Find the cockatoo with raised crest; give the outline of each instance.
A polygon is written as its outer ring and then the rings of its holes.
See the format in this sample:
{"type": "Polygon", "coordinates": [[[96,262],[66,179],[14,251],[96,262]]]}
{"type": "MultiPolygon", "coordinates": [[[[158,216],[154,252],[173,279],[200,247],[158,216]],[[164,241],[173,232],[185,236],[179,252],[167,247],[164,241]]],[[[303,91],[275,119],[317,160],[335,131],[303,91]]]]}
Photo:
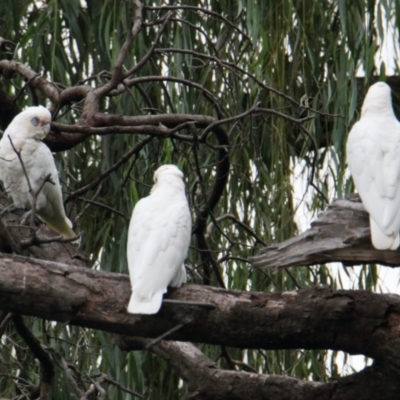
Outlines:
{"type": "Polygon", "coordinates": [[[127,250],[127,256],[132,292],[127,312],[137,314],[154,314],[158,312],[162,303],[163,295],[167,290],[167,286],[178,287],[187,281],[184,261],[187,255],[191,237],[191,216],[185,192],[185,186],[183,180],[183,173],[174,165],[164,165],[157,169],[154,175],[154,183],[150,195],[138,201],[133,211],[128,233],[127,250]]]}
{"type": "Polygon", "coordinates": [[[72,223],[66,216],[62,199],[62,194],[58,175],[53,156],[50,150],[42,141],[50,131],[51,114],[44,106],[26,108],[14,118],[4,133],[0,141],[0,178],[3,182],[6,191],[12,197],[15,208],[32,208],[33,202],[33,197],[29,190],[28,180],[23,170],[22,162],[28,177],[33,193],[39,192],[36,199],[36,213],[46,224],[51,229],[59,233],[65,238],[72,238],[76,236],[72,228],[72,223]],[[46,176],[50,176],[50,181],[44,183],[46,176]],[[20,161],[16,152],[20,154],[22,161],[20,161]]]}
{"type": "Polygon", "coordinates": [[[400,124],[393,112],[390,87],[381,81],[370,87],[363,103],[360,120],[354,125],[349,134],[347,145],[347,160],[356,188],[369,215],[372,244],[377,249],[389,249],[394,250],[399,247],[400,215],[400,124]]]}

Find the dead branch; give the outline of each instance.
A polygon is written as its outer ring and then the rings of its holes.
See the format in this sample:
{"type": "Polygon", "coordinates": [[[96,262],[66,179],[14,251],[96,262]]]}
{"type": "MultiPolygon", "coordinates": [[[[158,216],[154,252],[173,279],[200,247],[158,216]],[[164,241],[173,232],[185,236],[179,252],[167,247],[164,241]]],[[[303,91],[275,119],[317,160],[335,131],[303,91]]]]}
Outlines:
{"type": "Polygon", "coordinates": [[[334,262],[342,262],[346,265],[356,265],[374,263],[395,267],[400,266],[400,250],[393,251],[389,250],[384,251],[375,249],[371,244],[368,214],[364,209],[358,195],[350,195],[345,198],[336,200],[311,224],[311,228],[299,235],[286,241],[263,248],[258,255],[250,258],[253,268],[282,268],[292,266],[303,266],[334,262]]]}

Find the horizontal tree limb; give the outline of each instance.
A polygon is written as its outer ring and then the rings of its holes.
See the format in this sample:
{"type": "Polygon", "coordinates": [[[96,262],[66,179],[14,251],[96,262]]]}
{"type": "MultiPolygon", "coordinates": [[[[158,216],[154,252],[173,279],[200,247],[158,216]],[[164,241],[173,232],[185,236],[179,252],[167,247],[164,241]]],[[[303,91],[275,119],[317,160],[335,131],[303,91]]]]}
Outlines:
{"type": "MultiPolygon", "coordinates": [[[[156,354],[166,360],[184,381],[188,382],[189,393],[184,399],[191,400],[328,400],[376,400],[378,392],[381,399],[397,399],[400,388],[400,381],[397,374],[392,371],[386,371],[384,367],[377,365],[369,367],[358,373],[324,382],[316,382],[301,380],[287,376],[258,374],[239,371],[224,370],[218,367],[216,363],[203,354],[197,347],[190,343],[167,341],[162,341],[150,349],[156,354]]],[[[149,340],[125,337],[116,338],[118,345],[124,350],[135,349],[140,341],[144,347],[149,340]]]]}
{"type": "Polygon", "coordinates": [[[400,250],[377,250],[371,244],[368,214],[365,210],[358,195],[349,195],[346,199],[336,200],[311,223],[311,228],[299,235],[286,241],[263,248],[258,255],[250,258],[253,268],[281,268],[293,266],[303,266],[334,262],[342,262],[346,265],[356,265],[374,263],[395,267],[400,266],[400,250]]]}
{"type": "Polygon", "coordinates": [[[0,306],[3,310],[115,333],[146,338],[156,338],[180,324],[182,328],[167,336],[170,340],[199,342],[243,348],[284,349],[325,349],[340,350],[353,354],[363,354],[394,368],[400,368],[400,296],[376,294],[365,291],[336,291],[323,287],[313,288],[290,292],[270,293],[242,292],[189,284],[170,292],[167,298],[181,301],[183,304],[164,303],[159,313],[151,316],[130,315],[126,310],[131,291],[130,283],[127,275],[103,272],[90,269],[10,255],[0,254],[0,306]],[[206,302],[205,307],[183,302],[206,302]]]}

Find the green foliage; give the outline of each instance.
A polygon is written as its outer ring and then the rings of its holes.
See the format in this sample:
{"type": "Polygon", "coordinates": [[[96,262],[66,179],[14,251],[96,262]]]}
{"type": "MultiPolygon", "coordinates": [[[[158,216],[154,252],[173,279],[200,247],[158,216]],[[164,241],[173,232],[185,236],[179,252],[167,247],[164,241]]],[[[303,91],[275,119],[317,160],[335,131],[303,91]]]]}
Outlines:
{"type": "MultiPolygon", "coordinates": [[[[151,57],[137,72],[137,77],[164,76],[164,81],[149,80],[132,85],[126,92],[103,100],[98,111],[112,114],[141,115],[164,113],[193,114],[230,118],[246,112],[258,102],[265,108],[276,110],[291,118],[315,117],[304,124],[308,135],[287,119],[270,113],[251,114],[224,125],[229,137],[230,177],[223,196],[208,221],[207,238],[209,247],[218,263],[219,272],[228,288],[255,291],[280,291],[321,284],[342,287],[343,273],[339,276],[326,266],[265,271],[250,270],[246,258],[255,254],[262,245],[282,241],[298,233],[295,217],[293,166],[304,162],[303,180],[312,180],[318,191],[309,186],[306,207],[309,217],[325,207],[326,200],[349,193],[353,188],[346,172],[344,147],[348,129],[357,117],[360,102],[358,72],[363,69],[366,81],[385,70],[376,65],[378,38],[383,39],[385,25],[390,18],[399,25],[399,2],[337,0],[260,2],[252,1],[187,0],[181,8],[177,6],[151,57]],[[202,89],[186,84],[182,80],[201,85],[202,89]],[[213,99],[207,98],[205,91],[212,93],[213,99]]],[[[131,5],[115,0],[94,1],[51,0],[44,2],[29,0],[2,0],[0,4],[0,36],[18,43],[14,57],[62,87],[86,83],[93,86],[108,79],[100,71],[111,71],[130,27],[131,5]]],[[[85,202],[90,199],[119,211],[128,218],[136,202],[149,193],[154,170],[162,163],[176,163],[184,170],[194,217],[213,181],[217,159],[216,138],[209,134],[206,145],[156,137],[120,168],[110,174],[101,184],[68,204],[68,213],[77,215],[87,206],[78,221],[83,235],[83,249],[89,256],[94,267],[113,272],[127,273],[126,256],[127,220],[109,209],[85,202]],[[200,165],[203,190],[196,165],[200,165]]],[[[29,327],[53,352],[57,370],[52,398],[68,399],[72,390],[61,361],[68,363],[71,373],[89,387],[96,374],[105,373],[121,385],[152,399],[176,399],[186,391],[185,386],[166,363],[147,352],[122,353],[107,334],[29,318],[29,327]]],[[[91,182],[121,159],[124,154],[143,139],[145,135],[112,135],[88,138],[72,150],[56,155],[66,196],[91,182]]],[[[232,359],[244,361],[258,372],[284,374],[315,380],[327,380],[337,372],[335,362],[329,365],[326,351],[246,351],[227,349],[232,359]]],[[[24,370],[23,379],[34,384],[38,382],[38,365],[12,327],[8,327],[2,339],[0,373],[14,375],[24,370]]],[[[127,70],[138,64],[154,43],[161,24],[146,24],[134,40],[132,49],[124,65],[127,70]]],[[[15,75],[11,81],[3,76],[2,85],[13,96],[22,93],[18,100],[19,106],[36,103],[51,105],[41,94],[25,88],[23,79],[15,75]]],[[[202,282],[203,261],[194,239],[188,259],[191,282],[202,282]]],[[[376,290],[378,279],[376,266],[367,266],[360,273],[356,287],[376,290]]],[[[9,378],[0,379],[0,398],[16,396],[24,384],[9,378]]],[[[58,122],[73,123],[80,114],[82,103],[60,109],[58,122]]],[[[154,3],[147,1],[143,20],[150,22],[165,17],[167,10],[149,7],[154,3]]],[[[135,398],[109,383],[107,389],[109,398],[126,400],[135,398]]],[[[225,368],[228,364],[218,348],[206,345],[203,350],[225,368]]],[[[219,285],[213,273],[212,284],[219,285]]]]}

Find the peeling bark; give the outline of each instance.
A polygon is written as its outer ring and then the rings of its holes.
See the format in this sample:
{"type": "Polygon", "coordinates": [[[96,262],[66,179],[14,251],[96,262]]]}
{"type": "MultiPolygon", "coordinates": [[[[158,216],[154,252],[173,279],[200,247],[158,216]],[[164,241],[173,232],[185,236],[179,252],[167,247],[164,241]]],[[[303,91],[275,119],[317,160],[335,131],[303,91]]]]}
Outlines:
{"type": "Polygon", "coordinates": [[[311,228],[297,236],[278,244],[274,244],[262,249],[258,255],[250,258],[253,268],[267,268],[271,267],[280,268],[294,266],[302,266],[319,264],[331,262],[342,262],[346,265],[357,265],[369,263],[378,263],[384,265],[396,267],[400,265],[400,250],[393,251],[389,250],[384,251],[375,249],[371,244],[368,214],[365,210],[358,195],[349,195],[345,200],[337,199],[311,223],[311,228]]]}

